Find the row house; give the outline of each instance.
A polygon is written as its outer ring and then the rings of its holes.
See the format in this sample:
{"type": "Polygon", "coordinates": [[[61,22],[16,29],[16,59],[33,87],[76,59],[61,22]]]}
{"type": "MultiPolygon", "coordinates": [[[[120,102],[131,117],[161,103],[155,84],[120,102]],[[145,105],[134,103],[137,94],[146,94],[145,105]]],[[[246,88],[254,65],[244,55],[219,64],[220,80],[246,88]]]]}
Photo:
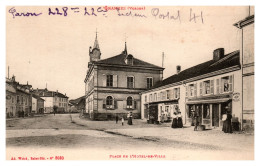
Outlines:
{"type": "Polygon", "coordinates": [[[68,112],[68,96],[67,98],[66,94],[63,94],[57,91],[49,91],[47,88],[43,89],[38,89],[38,88],[33,90],[33,94],[34,94],[40,97],[44,100],[44,113],[52,113],[54,110],[55,105],[57,107],[57,111],[63,113],[68,112]]]}
{"type": "Polygon", "coordinates": [[[11,79],[7,78],[6,79],[6,117],[17,117],[23,114],[26,116],[30,115],[31,114],[32,104],[32,97],[30,91],[30,90],[32,86],[27,83],[28,84],[21,84],[15,80],[15,76],[14,75],[11,79]]]}
{"type": "Polygon", "coordinates": [[[39,95],[33,94],[32,95],[32,113],[41,114],[45,113],[44,112],[44,102],[45,100],[38,96],[39,95]]]}
{"type": "Polygon", "coordinates": [[[225,55],[223,48],[214,50],[213,55],[213,59],[182,71],[180,71],[180,66],[177,66],[177,73],[174,75],[167,78],[149,90],[142,93],[142,106],[141,110],[143,119],[149,119],[151,115],[156,121],[162,121],[170,120],[174,112],[181,112],[183,119],[183,123],[187,125],[191,125],[192,119],[192,111],[196,111],[200,118],[200,124],[205,125],[206,128],[220,128],[223,124],[222,116],[229,111],[233,116],[233,122],[237,122],[235,127],[237,128],[241,127],[242,116],[241,103],[241,95],[242,91],[241,86],[241,81],[239,51],[235,51],[225,55]]]}
{"type": "Polygon", "coordinates": [[[86,110],[85,115],[90,117],[92,119],[109,119],[113,118],[117,115],[120,117],[126,117],[127,113],[132,112],[134,118],[140,118],[141,116],[140,107],[141,109],[141,99],[140,92],[141,92],[150,88],[155,84],[162,80],[163,68],[157,66],[143,61],[138,59],[132,55],[127,53],[126,42],[124,51],[120,54],[106,59],[101,59],[101,54],[98,42],[96,37],[93,49],[90,46],[89,52],[90,60],[88,64],[88,70],[85,79],[85,90],[86,110]]]}
{"type": "Polygon", "coordinates": [[[241,62],[242,66],[241,70],[242,80],[242,87],[243,91],[242,96],[242,103],[243,115],[242,113],[243,120],[242,122],[243,130],[254,130],[254,118],[255,120],[254,114],[255,110],[254,105],[254,74],[254,68],[255,64],[254,55],[254,7],[249,7],[249,16],[245,18],[234,24],[234,26],[235,26],[240,29],[241,37],[240,49],[241,51],[241,62]]]}

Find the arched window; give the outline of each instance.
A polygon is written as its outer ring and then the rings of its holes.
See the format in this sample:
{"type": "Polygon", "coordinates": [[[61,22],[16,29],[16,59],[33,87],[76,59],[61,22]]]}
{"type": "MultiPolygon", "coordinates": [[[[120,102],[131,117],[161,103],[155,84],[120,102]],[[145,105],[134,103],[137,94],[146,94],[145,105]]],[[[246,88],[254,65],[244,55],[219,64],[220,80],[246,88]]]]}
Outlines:
{"type": "Polygon", "coordinates": [[[111,108],[113,104],[113,100],[112,96],[107,96],[106,101],[106,106],[109,107],[111,106],[111,108]]]}
{"type": "Polygon", "coordinates": [[[127,108],[133,108],[133,99],[130,95],[128,98],[127,96],[127,108]]]}

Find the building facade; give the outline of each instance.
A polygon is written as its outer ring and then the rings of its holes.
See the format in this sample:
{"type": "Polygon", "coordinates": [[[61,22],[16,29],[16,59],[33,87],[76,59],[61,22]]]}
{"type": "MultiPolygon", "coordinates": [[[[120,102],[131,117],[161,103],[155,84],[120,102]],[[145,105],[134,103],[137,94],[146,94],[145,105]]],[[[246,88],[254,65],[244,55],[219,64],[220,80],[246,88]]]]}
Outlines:
{"type": "Polygon", "coordinates": [[[249,16],[233,25],[240,29],[241,29],[241,58],[242,68],[241,72],[242,78],[242,82],[243,94],[242,98],[243,102],[242,101],[243,113],[243,129],[246,130],[254,130],[254,8],[250,7],[249,8],[249,16]]]}
{"type": "Polygon", "coordinates": [[[65,95],[57,91],[50,91],[47,88],[43,89],[39,89],[33,90],[33,94],[37,95],[38,96],[44,100],[44,113],[51,113],[55,110],[53,109],[56,105],[57,109],[58,107],[57,112],[63,113],[68,112],[68,98],[65,93],[65,95]]]}
{"type": "Polygon", "coordinates": [[[15,80],[15,76],[14,75],[11,79],[7,78],[6,79],[6,111],[7,117],[11,117],[28,116],[31,114],[32,104],[32,97],[30,91],[30,90],[32,86],[27,84],[23,85],[24,84],[21,84],[15,80]]]}
{"type": "Polygon", "coordinates": [[[106,59],[101,60],[101,53],[97,39],[97,35],[96,38],[93,49],[90,47],[89,53],[90,59],[88,66],[88,70],[85,79],[86,112],[84,113],[92,119],[110,119],[115,117],[116,115],[121,116],[126,116],[128,112],[132,112],[134,118],[140,118],[141,116],[140,107],[141,109],[141,103],[140,92],[148,89],[152,87],[152,85],[162,80],[163,68],[154,65],[143,61],[138,59],[132,55],[127,53],[126,42],[124,51],[120,54],[106,59]]]}
{"type": "Polygon", "coordinates": [[[178,65],[176,74],[167,78],[157,85],[156,85],[151,89],[142,93],[142,119],[150,119],[151,114],[154,121],[165,121],[170,120],[174,112],[181,112],[183,119],[183,123],[187,125],[192,125],[192,116],[191,112],[194,111],[199,115],[200,123],[201,125],[205,125],[206,128],[221,128],[223,124],[222,116],[228,112],[232,113],[234,126],[238,131],[241,127],[242,117],[241,96],[242,92],[241,83],[239,51],[235,51],[225,55],[224,53],[224,49],[220,48],[215,50],[213,53],[213,59],[204,63],[195,66],[182,71],[178,65]]]}
{"type": "Polygon", "coordinates": [[[76,99],[72,100],[69,100],[69,103],[72,104],[71,108],[71,112],[78,112],[82,113],[85,112],[86,108],[85,109],[86,103],[85,103],[86,101],[85,96],[83,96],[76,99]]]}
{"type": "Polygon", "coordinates": [[[34,94],[32,94],[32,113],[40,114],[44,113],[44,99],[43,99],[40,97],[34,94]]]}

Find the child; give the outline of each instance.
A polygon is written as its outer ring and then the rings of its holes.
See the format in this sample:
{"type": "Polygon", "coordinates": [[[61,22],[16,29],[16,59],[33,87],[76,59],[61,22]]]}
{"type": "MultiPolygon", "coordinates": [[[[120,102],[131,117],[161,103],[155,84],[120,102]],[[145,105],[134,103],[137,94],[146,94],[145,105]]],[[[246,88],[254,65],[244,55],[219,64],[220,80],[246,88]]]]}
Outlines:
{"type": "Polygon", "coordinates": [[[122,116],[122,127],[124,124],[124,118],[122,116]]]}

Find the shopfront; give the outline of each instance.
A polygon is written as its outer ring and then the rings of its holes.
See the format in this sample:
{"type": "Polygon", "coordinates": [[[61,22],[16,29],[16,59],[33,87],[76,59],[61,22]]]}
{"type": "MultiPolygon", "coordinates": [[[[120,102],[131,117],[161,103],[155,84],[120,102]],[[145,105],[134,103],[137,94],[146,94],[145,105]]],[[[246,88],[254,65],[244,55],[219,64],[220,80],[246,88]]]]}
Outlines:
{"type": "Polygon", "coordinates": [[[178,100],[171,100],[169,101],[160,102],[156,102],[150,103],[145,105],[144,113],[144,117],[147,117],[149,123],[157,123],[162,122],[160,123],[166,122],[170,122],[172,119],[173,113],[179,111],[178,100]]]}
{"type": "Polygon", "coordinates": [[[224,119],[223,120],[223,115],[227,113],[228,111],[231,115],[232,113],[232,99],[230,98],[213,99],[211,98],[212,99],[194,100],[190,100],[186,102],[186,121],[188,125],[195,125],[192,123],[194,118],[193,119],[194,114],[198,116],[199,123],[200,125],[204,125],[206,129],[210,129],[217,128],[221,129],[222,128],[224,119]]]}

